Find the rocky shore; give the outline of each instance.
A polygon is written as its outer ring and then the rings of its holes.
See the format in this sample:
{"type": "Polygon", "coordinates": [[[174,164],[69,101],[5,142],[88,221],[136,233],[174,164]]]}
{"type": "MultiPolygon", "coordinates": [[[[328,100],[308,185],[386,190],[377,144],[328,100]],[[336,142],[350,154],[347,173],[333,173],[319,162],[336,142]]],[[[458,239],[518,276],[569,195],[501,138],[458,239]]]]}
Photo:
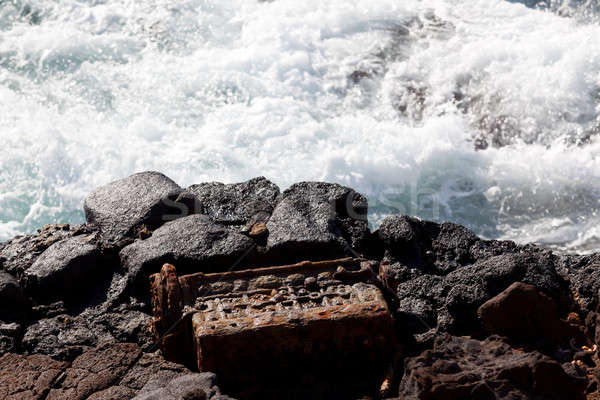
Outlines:
{"type": "MultiPolygon", "coordinates": [[[[0,399],[226,399],[239,397],[239,391],[219,386],[219,376],[209,371],[199,372],[193,363],[176,364],[169,355],[161,352],[150,329],[153,316],[149,277],[169,262],[180,274],[225,272],[348,257],[369,261],[394,321],[393,345],[389,346],[389,365],[381,366],[386,373],[378,377],[372,370],[358,371],[353,380],[376,380],[378,384],[340,387],[338,398],[448,399],[600,399],[599,321],[600,253],[585,256],[563,255],[532,245],[521,246],[509,241],[484,241],[464,227],[450,223],[439,224],[399,215],[387,217],[376,232],[368,229],[366,198],[348,187],[320,182],[301,182],[284,191],[263,177],[237,184],[203,183],[184,188],[158,172],[143,172],[107,185],[89,194],[85,201],[85,225],[47,225],[35,234],[19,237],[0,244],[0,399]]],[[[333,398],[318,386],[305,387],[302,393],[270,391],[273,398],[333,398]]],[[[294,371],[300,382],[312,371],[294,371]]]]}

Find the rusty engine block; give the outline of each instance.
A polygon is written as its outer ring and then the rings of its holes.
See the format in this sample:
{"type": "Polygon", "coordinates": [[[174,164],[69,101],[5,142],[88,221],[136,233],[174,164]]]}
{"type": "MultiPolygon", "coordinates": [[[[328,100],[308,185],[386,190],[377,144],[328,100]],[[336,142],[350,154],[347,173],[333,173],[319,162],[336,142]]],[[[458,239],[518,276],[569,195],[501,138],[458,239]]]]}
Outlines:
{"type": "Polygon", "coordinates": [[[174,265],[165,264],[160,273],[150,276],[153,301],[153,330],[163,354],[172,361],[195,363],[200,371],[217,372],[221,386],[243,398],[345,398],[345,393],[375,392],[392,357],[394,342],[393,321],[385,300],[376,283],[372,266],[367,260],[347,258],[338,260],[300,263],[292,265],[210,274],[199,273],[177,277],[174,265]]]}

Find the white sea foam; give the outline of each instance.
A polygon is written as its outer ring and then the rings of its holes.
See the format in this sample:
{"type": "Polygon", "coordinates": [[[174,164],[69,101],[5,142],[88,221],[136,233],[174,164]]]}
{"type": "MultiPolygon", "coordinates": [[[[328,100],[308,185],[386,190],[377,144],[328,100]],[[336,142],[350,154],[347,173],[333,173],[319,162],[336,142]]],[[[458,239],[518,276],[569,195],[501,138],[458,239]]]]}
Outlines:
{"type": "Polygon", "coordinates": [[[35,229],[44,223],[82,221],[81,202],[87,192],[102,184],[137,171],[152,169],[162,171],[182,185],[209,180],[232,182],[263,174],[284,188],[299,180],[330,180],[354,187],[370,197],[372,223],[376,225],[385,214],[399,212],[466,224],[485,237],[540,242],[563,249],[597,251],[600,240],[600,50],[600,26],[594,18],[563,17],[565,6],[575,14],[578,8],[566,2],[548,12],[517,3],[497,0],[322,1],[143,1],[17,1],[0,3],[0,240],[35,229]]]}

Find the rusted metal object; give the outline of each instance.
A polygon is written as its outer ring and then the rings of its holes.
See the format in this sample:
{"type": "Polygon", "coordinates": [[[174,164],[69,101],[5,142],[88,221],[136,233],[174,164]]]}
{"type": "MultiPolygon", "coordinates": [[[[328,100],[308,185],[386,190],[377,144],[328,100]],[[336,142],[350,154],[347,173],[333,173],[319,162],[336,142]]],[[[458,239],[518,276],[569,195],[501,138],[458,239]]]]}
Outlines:
{"type": "MultiPolygon", "coordinates": [[[[151,277],[154,311],[153,327],[162,350],[169,359],[182,362],[187,357],[194,354],[199,371],[211,371],[217,373],[222,385],[240,393],[242,398],[273,397],[268,394],[273,385],[288,385],[289,376],[294,376],[294,381],[312,385],[318,380],[325,378],[340,392],[340,378],[348,388],[356,384],[380,384],[390,359],[394,341],[394,334],[392,318],[382,294],[377,286],[371,264],[367,260],[348,258],[333,261],[307,262],[286,266],[210,274],[197,273],[176,278],[173,265],[165,264],[161,272],[151,277]],[[165,334],[177,321],[179,326],[165,334]]],[[[310,393],[312,399],[320,396],[315,393],[310,393]]]]}

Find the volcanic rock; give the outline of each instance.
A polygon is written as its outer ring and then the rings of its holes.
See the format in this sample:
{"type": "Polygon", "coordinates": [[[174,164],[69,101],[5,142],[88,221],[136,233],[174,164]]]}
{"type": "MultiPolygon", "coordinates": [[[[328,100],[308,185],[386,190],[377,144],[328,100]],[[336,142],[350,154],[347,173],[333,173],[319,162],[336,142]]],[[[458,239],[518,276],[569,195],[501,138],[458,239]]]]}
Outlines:
{"type": "Polygon", "coordinates": [[[133,285],[135,290],[138,284],[142,285],[137,292],[141,297],[146,297],[149,289],[147,279],[150,273],[159,271],[163,263],[171,263],[177,266],[178,271],[187,272],[211,272],[227,270],[234,267],[238,264],[252,259],[255,246],[254,241],[246,236],[209,221],[207,217],[202,215],[192,215],[168,223],[156,230],[151,238],[143,241],[137,241],[120,251],[121,264],[127,270],[127,279],[121,283],[122,287],[118,293],[123,293],[128,289],[122,285],[133,285]]]}
{"type": "Polygon", "coordinates": [[[17,279],[8,273],[0,271],[0,317],[9,315],[13,315],[21,311],[26,303],[26,299],[19,283],[17,279]]]}
{"type": "Polygon", "coordinates": [[[63,314],[50,318],[46,318],[35,322],[26,329],[21,344],[24,352],[28,354],[47,354],[55,359],[70,361],[82,353],[102,343],[127,342],[135,342],[140,346],[147,349],[154,343],[148,328],[151,317],[139,311],[122,308],[113,312],[105,312],[100,309],[89,309],[77,316],[63,314]]]}
{"type": "Polygon", "coordinates": [[[418,268],[424,271],[440,275],[446,274],[462,266],[471,264],[474,260],[469,250],[479,239],[474,233],[462,226],[450,223],[437,224],[433,222],[423,221],[409,216],[394,215],[384,219],[377,233],[384,246],[385,251],[384,258],[392,263],[398,261],[405,265],[418,268]]]}
{"type": "Polygon", "coordinates": [[[42,355],[34,355],[28,356],[9,354],[0,357],[0,398],[29,400],[34,399],[56,400],[60,399],[79,400],[128,400],[135,397],[140,391],[144,399],[172,399],[181,400],[218,398],[220,391],[215,382],[214,373],[194,374],[183,366],[168,362],[154,354],[143,354],[135,344],[127,343],[108,343],[87,351],[79,356],[71,363],[57,361],[42,355]],[[159,397],[163,393],[173,394],[173,397],[159,397]],[[148,396],[148,392],[153,392],[152,396],[148,396]]]}
{"type": "Polygon", "coordinates": [[[267,249],[272,262],[289,263],[303,259],[318,259],[333,258],[356,254],[361,251],[368,236],[367,211],[367,201],[365,197],[349,188],[334,184],[319,182],[302,182],[292,186],[283,193],[267,225],[269,236],[267,242],[267,249]]]}
{"type": "Polygon", "coordinates": [[[77,295],[84,296],[89,288],[97,285],[97,278],[101,275],[103,266],[105,267],[101,250],[93,234],[68,238],[57,242],[52,245],[40,255],[30,268],[25,271],[24,278],[26,292],[35,298],[54,299],[59,298],[63,299],[73,298],[77,295]]]}
{"type": "Polygon", "coordinates": [[[197,373],[193,374],[188,374],[176,377],[170,380],[160,379],[153,379],[148,382],[134,399],[137,400],[152,400],[156,399],[173,400],[207,400],[218,395],[219,390],[216,385],[216,376],[211,373],[197,373]]]}
{"type": "Polygon", "coordinates": [[[406,360],[404,374],[400,384],[400,398],[425,400],[488,399],[584,399],[587,380],[583,377],[569,375],[560,364],[536,351],[530,352],[516,351],[498,337],[492,336],[484,341],[441,334],[436,340],[432,350],[428,350],[416,357],[406,360]]]}
{"type": "Polygon", "coordinates": [[[17,323],[6,323],[0,320],[0,355],[10,352],[15,352],[17,349],[19,338],[21,331],[21,326],[17,323]]]}
{"type": "Polygon", "coordinates": [[[257,177],[245,182],[230,184],[224,184],[216,182],[203,183],[190,186],[187,190],[196,196],[202,206],[202,213],[208,215],[212,221],[229,225],[240,225],[253,224],[257,222],[266,222],[275,207],[280,191],[276,185],[263,177],[257,177]]]}
{"type": "Polygon", "coordinates": [[[512,339],[529,341],[534,340],[539,340],[543,338],[552,343],[557,342],[564,338],[573,339],[577,336],[583,342],[583,332],[578,332],[565,322],[560,319],[556,303],[549,297],[539,291],[533,286],[519,282],[515,282],[505,290],[479,307],[478,314],[484,326],[489,333],[510,337],[512,339]]]}
{"type": "Polygon", "coordinates": [[[63,362],[53,360],[47,356],[37,355],[27,357],[14,354],[6,354],[0,358],[0,398],[15,400],[37,400],[45,399],[53,384],[55,384],[61,374],[66,368],[68,364],[63,362]]]}
{"type": "Polygon", "coordinates": [[[20,279],[24,272],[34,263],[38,256],[53,244],[63,239],[82,233],[84,231],[82,227],[78,225],[58,224],[56,225],[46,225],[35,234],[17,237],[4,243],[0,251],[0,257],[3,261],[0,264],[0,268],[20,279]]]}
{"type": "Polygon", "coordinates": [[[117,243],[126,237],[135,237],[143,225],[152,230],[171,220],[183,216],[178,208],[175,201],[182,190],[176,183],[161,173],[149,171],[135,174],[123,179],[107,184],[88,195],[85,200],[84,209],[88,226],[93,229],[98,229],[107,242],[117,243]]]}
{"type": "Polygon", "coordinates": [[[523,282],[533,285],[556,301],[559,306],[559,311],[564,311],[561,307],[568,289],[566,284],[556,271],[555,258],[551,252],[533,247],[522,247],[519,251],[480,259],[472,264],[459,267],[445,275],[426,273],[414,278],[409,275],[406,281],[399,283],[396,289],[396,295],[400,302],[397,315],[400,321],[408,321],[409,325],[422,327],[417,332],[424,332],[427,326],[456,334],[475,334],[481,331],[481,326],[477,318],[477,309],[484,303],[501,292],[515,282],[523,282]]]}

